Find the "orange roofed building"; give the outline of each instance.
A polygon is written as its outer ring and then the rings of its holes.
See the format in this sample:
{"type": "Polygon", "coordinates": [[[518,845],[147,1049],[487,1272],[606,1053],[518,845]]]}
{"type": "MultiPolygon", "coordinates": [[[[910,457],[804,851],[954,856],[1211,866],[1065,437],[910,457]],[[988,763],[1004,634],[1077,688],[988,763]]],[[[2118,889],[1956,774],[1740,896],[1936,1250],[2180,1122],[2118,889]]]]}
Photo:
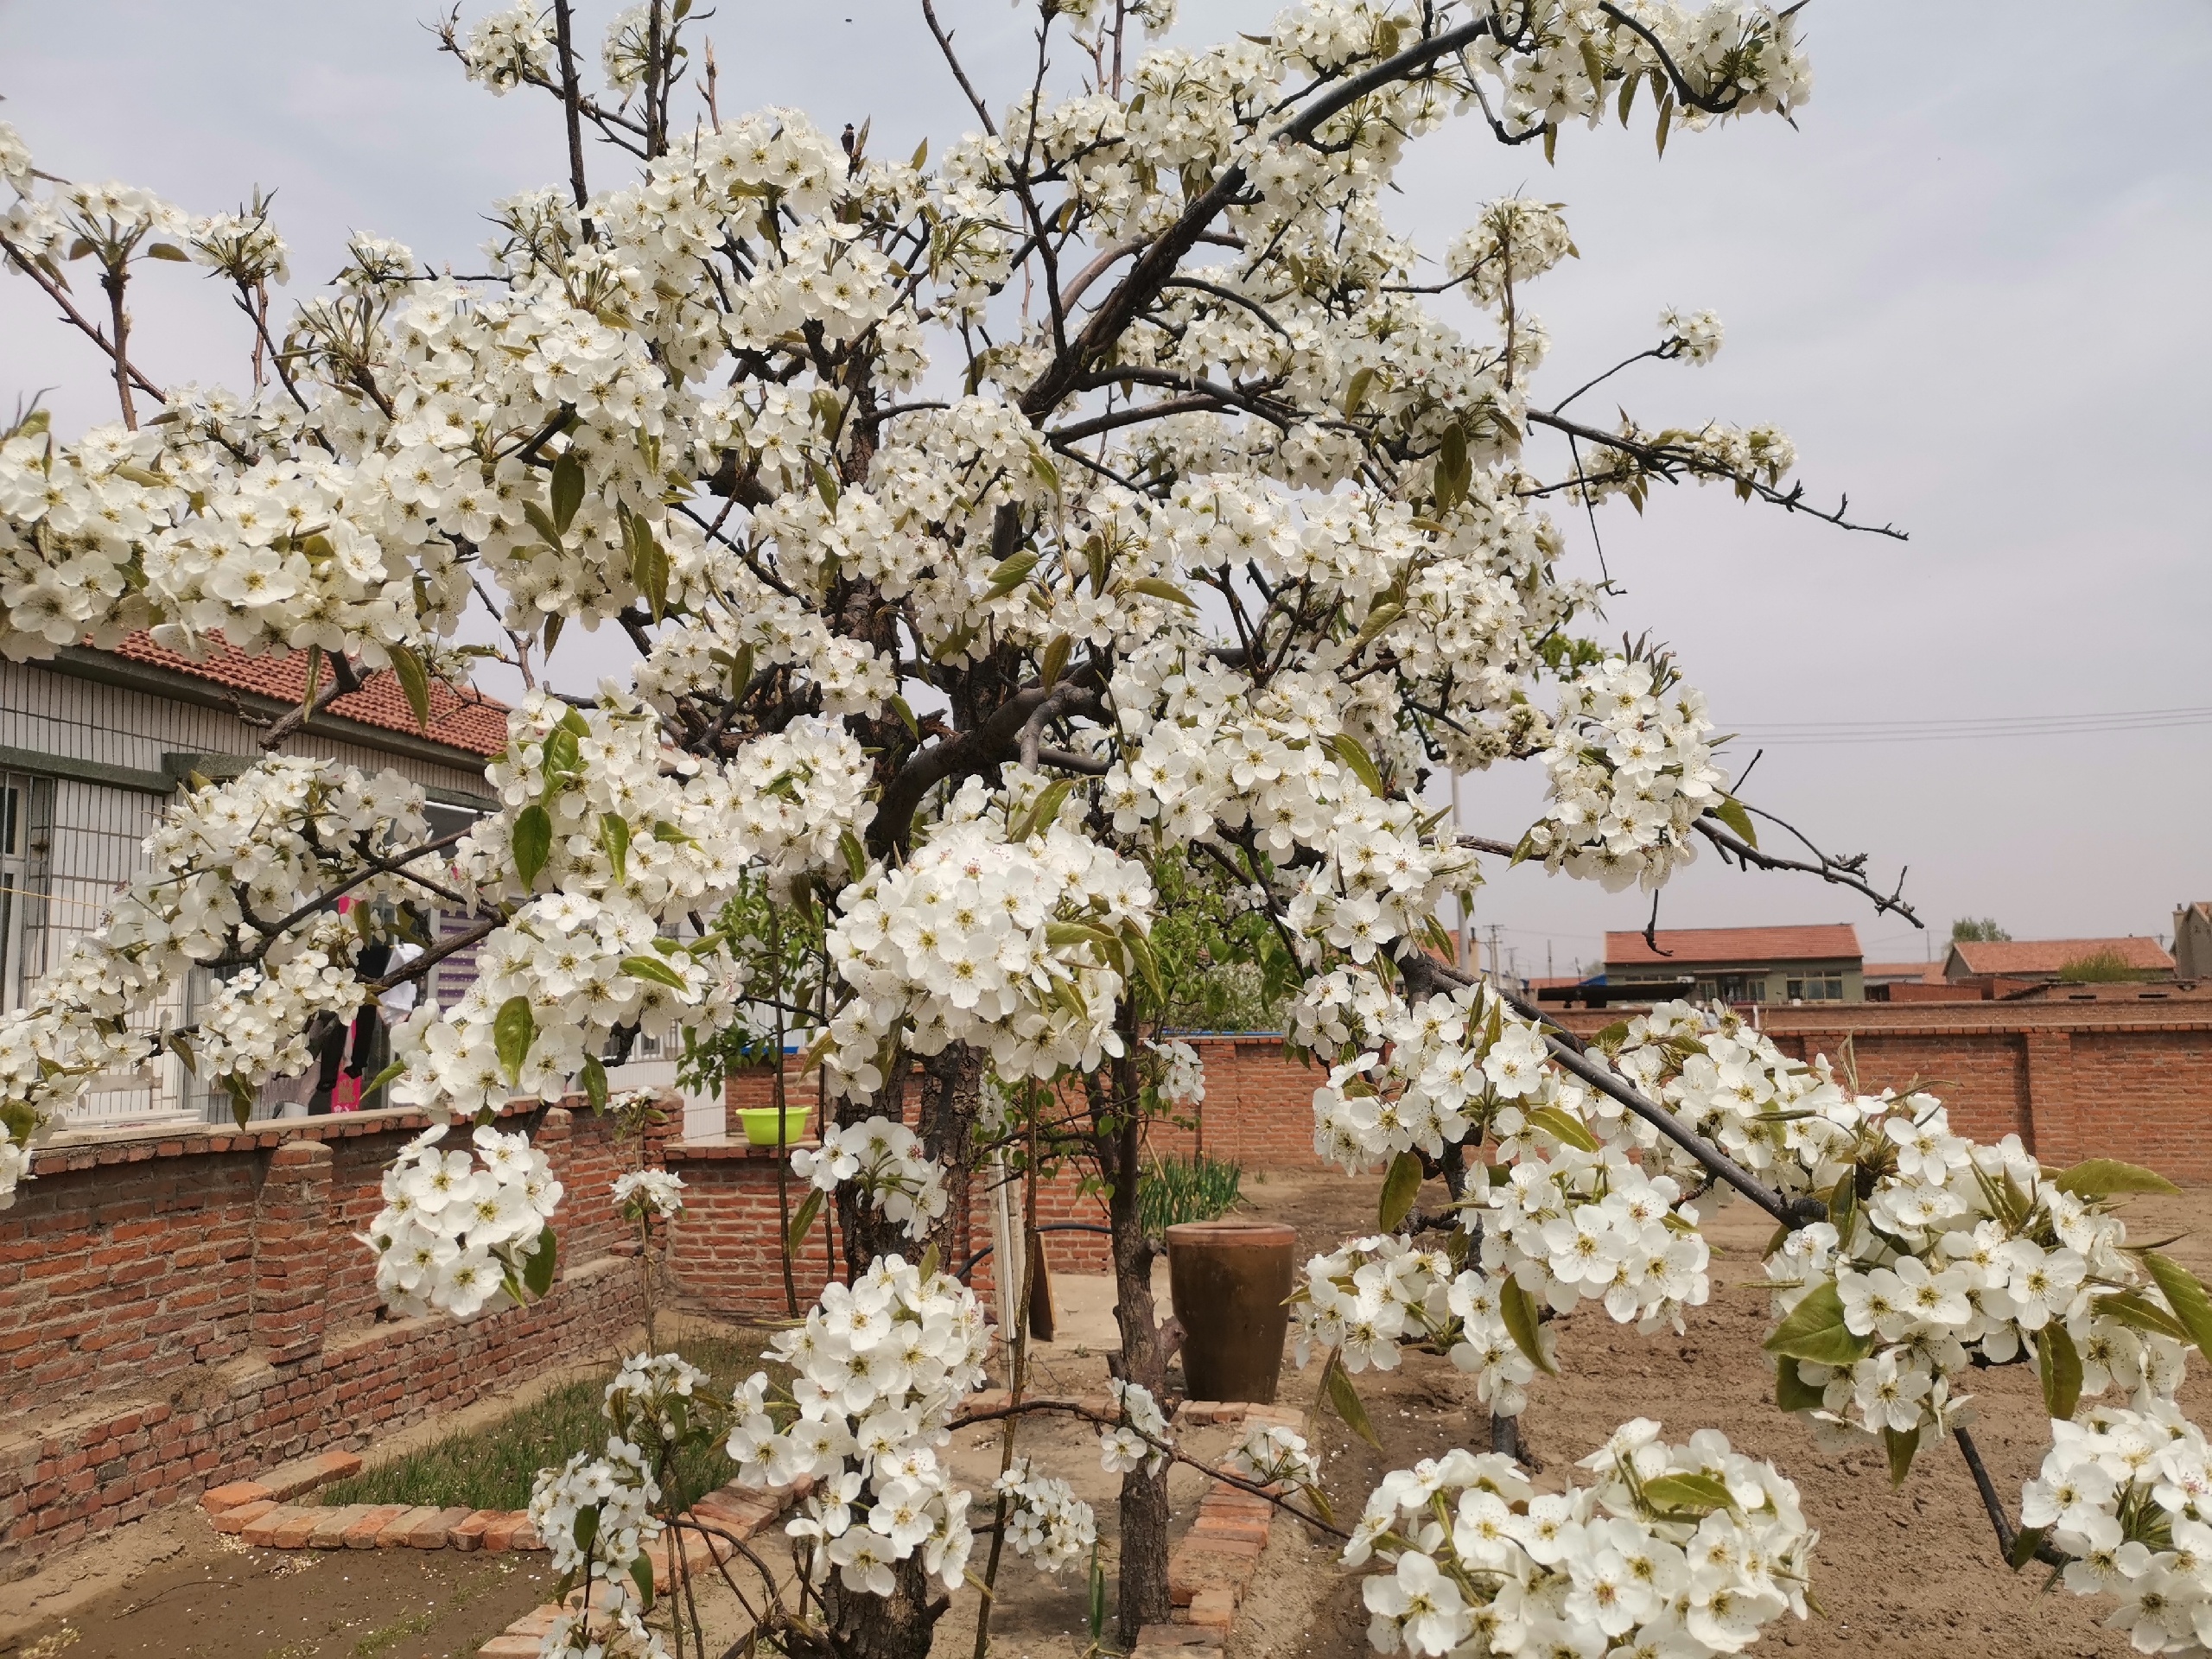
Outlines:
{"type": "Polygon", "coordinates": [[[1697,1001],[1738,1003],[1855,1002],[1865,1001],[1864,960],[1854,927],[1843,924],[1763,927],[1658,930],[1649,943],[1642,931],[1609,931],[1605,936],[1604,978],[1611,1001],[1624,1000],[1615,988],[1649,985],[1656,998],[1685,995],[1697,1001]]]}
{"type": "Polygon", "coordinates": [[[2117,959],[2136,980],[2168,981],[2175,976],[2175,960],[2153,938],[2131,936],[2117,938],[1953,943],[1943,965],[1943,979],[1954,984],[2007,981],[2025,983],[2049,983],[2060,980],[2069,967],[2095,959],[2117,959]]]}

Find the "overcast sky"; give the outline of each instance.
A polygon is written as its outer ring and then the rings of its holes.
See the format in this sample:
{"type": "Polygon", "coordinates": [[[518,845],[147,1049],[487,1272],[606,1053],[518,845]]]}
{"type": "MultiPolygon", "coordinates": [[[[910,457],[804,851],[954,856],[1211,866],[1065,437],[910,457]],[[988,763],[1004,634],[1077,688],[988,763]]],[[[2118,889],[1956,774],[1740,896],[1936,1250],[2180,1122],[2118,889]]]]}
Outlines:
{"type": "MultiPolygon", "coordinates": [[[[1671,641],[1726,731],[2212,709],[2212,568],[2204,489],[2211,476],[2212,15],[2198,0],[1966,5],[1949,0],[1818,0],[1804,12],[1818,90],[1795,130],[1771,118],[1675,139],[1660,161],[1647,126],[1562,134],[1556,168],[1465,121],[1421,143],[1404,173],[1398,223],[1437,250],[1484,200],[1516,189],[1566,202],[1581,254],[1529,296],[1555,342],[1541,387],[1554,396],[1647,344],[1663,304],[1716,308],[1728,345],[1711,368],[1648,365],[1618,381],[1618,400],[1649,425],[1774,420],[1796,438],[1809,494],[1911,532],[1908,544],[1847,533],[1688,486],[1599,518],[1611,573],[1627,589],[1609,625],[1671,641]]],[[[349,228],[399,238],[434,263],[472,270],[492,199],[562,176],[557,108],[542,95],[493,99],[438,55],[413,5],[0,0],[0,104],[49,172],[143,183],[194,212],[233,207],[257,184],[272,188],[301,288],[327,275],[349,228]]],[[[2166,932],[2176,902],[2212,897],[2212,724],[2025,736],[1769,743],[1745,793],[1835,849],[1866,852],[1944,936],[1954,916],[1993,914],[2020,938],[2166,932]]],[[[961,129],[962,111],[910,0],[723,0],[715,20],[725,113],[774,102],[804,106],[828,130],[869,118],[886,152],[961,129]]],[[[1808,880],[1723,872],[1708,859],[1669,887],[1662,926],[1850,920],[1872,957],[1919,957],[1923,936],[1808,880]]],[[[1528,972],[1597,958],[1604,930],[1641,925],[1644,904],[1525,869],[1498,875],[1477,907],[1528,972]]],[[[156,266],[134,290],[141,363],[156,380],[245,380],[244,323],[196,269],[156,266]]],[[[68,431],[112,415],[96,351],[60,326],[28,281],[0,276],[0,408],[41,388],[68,431]]],[[[974,73],[1001,106],[1022,75],[1024,19],[1000,0],[943,0],[974,73]]],[[[1541,785],[1527,769],[1465,785],[1468,829],[1513,839],[1533,816],[1541,785]]],[[[1268,5],[1186,0],[1182,39],[1266,29],[1268,5]]],[[[582,687],[615,655],[571,633],[556,676],[582,687]]],[[[1577,562],[1595,569],[1588,524],[1568,523],[1577,562]]],[[[594,154],[594,181],[617,181],[621,157],[594,154]]],[[[588,40],[614,9],[583,4],[588,40]]]]}

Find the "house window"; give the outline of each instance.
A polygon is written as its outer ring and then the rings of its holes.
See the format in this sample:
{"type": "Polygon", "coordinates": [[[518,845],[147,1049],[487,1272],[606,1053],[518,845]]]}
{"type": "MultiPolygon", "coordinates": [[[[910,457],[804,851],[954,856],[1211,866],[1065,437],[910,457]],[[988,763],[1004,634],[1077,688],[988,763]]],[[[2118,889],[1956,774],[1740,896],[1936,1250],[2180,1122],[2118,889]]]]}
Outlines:
{"type": "Polygon", "coordinates": [[[52,840],[53,789],[51,780],[0,772],[0,1010],[13,1011],[24,1006],[31,987],[43,970],[49,908],[48,859],[52,840]]]}
{"type": "Polygon", "coordinates": [[[1821,976],[1808,976],[1789,978],[1786,982],[1786,995],[1790,1001],[1843,1001],[1843,982],[1840,973],[1821,976]]]}

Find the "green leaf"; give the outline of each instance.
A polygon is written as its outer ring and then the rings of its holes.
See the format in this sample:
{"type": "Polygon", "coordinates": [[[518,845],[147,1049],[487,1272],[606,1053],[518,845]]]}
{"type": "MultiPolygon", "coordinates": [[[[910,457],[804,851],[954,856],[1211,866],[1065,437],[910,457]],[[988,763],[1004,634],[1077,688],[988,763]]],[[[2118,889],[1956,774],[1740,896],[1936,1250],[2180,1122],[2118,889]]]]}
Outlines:
{"type": "Polygon", "coordinates": [[[1586,1153],[1595,1153],[1599,1148],[1599,1142],[1585,1125],[1562,1109],[1554,1106],[1542,1106],[1526,1112],[1525,1116],[1529,1126],[1543,1129],[1564,1143],[1586,1153]]]}
{"type": "Polygon", "coordinates": [[[561,531],[543,508],[535,501],[525,501],[523,505],[525,518],[545,543],[556,552],[565,550],[561,531]]]}
{"type": "Polygon", "coordinates": [[[524,1284],[533,1296],[541,1298],[549,1294],[553,1283],[557,1263],[557,1237],[554,1229],[549,1225],[543,1230],[531,1250],[524,1259],[522,1274],[524,1284]]]}
{"type": "Polygon", "coordinates": [[[1184,588],[1173,582],[1161,577],[1144,577],[1133,580],[1126,584],[1129,591],[1141,594],[1193,610],[1197,609],[1197,602],[1184,588]]]}
{"type": "Polygon", "coordinates": [[[1376,763],[1360,743],[1348,734],[1338,733],[1327,739],[1328,748],[1343,765],[1355,775],[1371,794],[1380,798],[1386,792],[1376,763]]]}
{"type": "Polygon", "coordinates": [[[588,1553],[598,1535],[601,1510],[595,1506],[578,1510],[575,1516],[572,1527],[572,1536],[578,1551],[588,1553]]]}
{"type": "Polygon", "coordinates": [[[2190,1340],[2190,1332],[2166,1312],[2137,1292],[2129,1291],[2102,1295],[2094,1300],[2093,1312],[2115,1319],[2135,1329],[2165,1337],[2186,1345],[2190,1340]]]}
{"type": "Polygon", "coordinates": [[[1920,1441],[1922,1429],[1916,1427],[1908,1431],[1885,1428],[1883,1434],[1892,1486],[1901,1486],[1909,1472],[1920,1441]]]}
{"type": "Polygon", "coordinates": [[[785,1254],[797,1257],[823,1205],[824,1194],[820,1187],[810,1187],[804,1198],[792,1216],[785,1237],[785,1254]]]}
{"type": "Polygon", "coordinates": [[[358,1090],[358,1098],[365,1100],[403,1074],[408,1067],[405,1060],[396,1060],[386,1065],[358,1090]]]}
{"type": "Polygon", "coordinates": [[[2084,1380],[2082,1363],[2070,1336],[2063,1325],[2054,1321],[2047,1323],[2035,1334],[2037,1371],[2049,1416],[2056,1421],[2072,1421],[2084,1380]]]}
{"type": "Polygon", "coordinates": [[[1717,818],[1747,845],[1756,849],[1758,843],[1755,828],[1747,810],[1732,796],[1722,792],[1718,804],[1708,809],[1710,815],[1717,818]]]}
{"type": "Polygon", "coordinates": [[[1323,1375],[1323,1390],[1332,1408],[1354,1434],[1380,1452],[1382,1445],[1348,1374],[1344,1370],[1338,1351],[1332,1350],[1323,1375]]]}
{"type": "Polygon", "coordinates": [[[1374,605],[1349,646],[1349,654],[1355,658],[1391,626],[1403,613],[1403,606],[1395,601],[1386,601],[1374,605]]]}
{"type": "Polygon", "coordinates": [[[1348,416],[1356,416],[1363,404],[1376,377],[1376,371],[1370,367],[1359,370],[1351,377],[1344,402],[1344,412],[1348,416]]]}
{"type": "Polygon", "coordinates": [[[840,831],[838,846],[846,863],[850,878],[856,882],[863,879],[867,874],[868,860],[864,848],[850,829],[840,831]]]}
{"type": "Polygon", "coordinates": [[[2122,1193],[2157,1193],[2178,1196],[2180,1189],[2171,1182],[2147,1168],[2113,1159],[2092,1159],[2075,1164],[2056,1177],[2054,1183],[2061,1191],[2082,1198],[2095,1198],[2122,1193]]]}
{"type": "Polygon", "coordinates": [[[1848,1365],[1865,1357],[1872,1347],[1872,1338],[1855,1335],[1847,1327],[1840,1293],[1833,1279],[1823,1281],[1808,1294],[1766,1339],[1763,1346],[1769,1352],[1830,1365],[1848,1365]]]}
{"type": "Polygon", "coordinates": [[[1828,1219],[1836,1230],[1841,1249],[1849,1250],[1858,1209],[1857,1172],[1855,1166],[1843,1173],[1835,1184],[1828,1198],[1828,1219]]]}
{"type": "Polygon", "coordinates": [[[1554,1365],[1540,1342],[1541,1313],[1531,1294],[1510,1274],[1500,1281],[1500,1313],[1516,1346],[1529,1361],[1548,1375],[1559,1375],[1554,1365]]]}
{"type": "Polygon", "coordinates": [[[550,486],[550,519],[556,531],[556,540],[569,529],[580,507],[585,492],[585,477],[581,460],[572,448],[560,455],[552,467],[550,486]]]}
{"type": "Polygon", "coordinates": [[[658,957],[639,954],[626,957],[621,963],[621,971],[629,976],[658,984],[681,992],[689,990],[689,983],[681,974],[658,957]]]}
{"type": "Polygon", "coordinates": [[[1031,836],[1042,833],[1054,823],[1073,785],[1073,779],[1061,779],[1055,781],[1041,791],[1028,812],[1023,814],[1018,826],[1010,827],[1009,838],[1016,842],[1027,841],[1031,836]]]}
{"type": "Polygon", "coordinates": [[[419,728],[428,730],[430,713],[430,696],[429,674],[422,658],[412,647],[397,644],[388,648],[393,670],[419,728]]]}
{"type": "Polygon", "coordinates": [[[550,816],[543,805],[533,804],[518,813],[512,830],[512,849],[518,878],[526,893],[534,888],[537,880],[550,858],[553,832],[550,816]]]}
{"type": "Polygon", "coordinates": [[[654,1596],[653,1573],[650,1558],[641,1553],[630,1562],[628,1573],[638,1589],[642,1606],[647,1611],[652,1610],[654,1596]]]}
{"type": "Polygon", "coordinates": [[[2199,1280],[2175,1262],[2154,1251],[2144,1251],[2142,1260],[2179,1323],[2188,1332],[2189,1340],[2209,1356],[2212,1356],[2212,1298],[2199,1280]]]}
{"type": "Polygon", "coordinates": [[[1048,644],[1040,661],[1039,678],[1046,690],[1051,690],[1063,676],[1072,649],[1072,642],[1069,635],[1064,632],[1055,636],[1048,644]]]}
{"type": "Polygon", "coordinates": [[[1381,1192],[1378,1209],[1378,1230],[1385,1233],[1394,1232],[1412,1209],[1425,1176],[1419,1154],[1408,1149],[1399,1153],[1389,1166],[1381,1192]]]}
{"type": "Polygon", "coordinates": [[[888,699],[888,705],[908,729],[911,735],[918,740],[920,735],[918,721],[909,703],[902,696],[893,695],[888,699]]]}
{"type": "Polygon", "coordinates": [[[1435,500],[1440,510],[1448,512],[1465,499],[1471,480],[1471,467],[1464,429],[1456,423],[1445,431],[1435,464],[1435,500]]]}
{"type": "Polygon", "coordinates": [[[671,564],[665,550],[652,534],[650,525],[640,517],[632,517],[628,522],[632,581],[647,601],[654,621],[659,621],[666,613],[671,564]]]}
{"type": "Polygon", "coordinates": [[[834,477],[822,463],[817,461],[809,461],[808,465],[809,474],[818,496],[829,510],[835,512],[839,499],[839,488],[834,477]]]}
{"type": "Polygon", "coordinates": [[[183,263],[188,262],[189,257],[182,249],[167,242],[156,242],[149,245],[146,251],[149,256],[158,260],[183,263]]]}
{"type": "Polygon", "coordinates": [[[631,830],[628,823],[618,814],[610,812],[601,815],[601,843],[608,858],[615,883],[619,886],[626,880],[626,855],[631,842],[631,830]]]}
{"type": "Polygon", "coordinates": [[[2008,1554],[2008,1564],[2016,1573],[2035,1557],[2036,1552],[2049,1534],[2046,1527],[2022,1528],[2015,1537],[2008,1554]]]}
{"type": "Polygon", "coordinates": [[[495,1051],[510,1084],[516,1083],[535,1038],[534,1015],[528,997],[518,995],[503,1002],[494,1020],[495,1051]]]}
{"type": "Polygon", "coordinates": [[[608,1085],[605,1065],[596,1056],[586,1055],[580,1074],[586,1096],[595,1113],[605,1112],[608,1096],[608,1085]]]}
{"type": "Polygon", "coordinates": [[[1165,1004],[1164,988],[1156,958],[1148,940],[1132,923],[1122,936],[1127,949],[1156,1003],[1165,1004]]]}
{"type": "Polygon", "coordinates": [[[987,602],[1004,596],[1023,582],[1039,563],[1039,555],[1033,550],[1014,554],[995,567],[984,598],[987,602]]]}
{"type": "Polygon", "coordinates": [[[1733,1499],[1725,1482],[1713,1476],[1701,1472],[1674,1472],[1651,1478],[1643,1484],[1644,1499],[1663,1512],[1700,1516],[1733,1507],[1733,1499]]]}
{"type": "Polygon", "coordinates": [[[1825,1391],[1804,1380],[1799,1371],[1797,1360],[1786,1355],[1777,1357],[1776,1403],[1778,1408],[1786,1412],[1821,1409],[1825,1403],[1825,1391]]]}
{"type": "Polygon", "coordinates": [[[257,1100],[257,1091],[253,1086],[234,1074],[222,1078],[225,1088],[231,1098],[233,1118],[238,1127],[243,1129],[249,1122],[257,1100]]]}

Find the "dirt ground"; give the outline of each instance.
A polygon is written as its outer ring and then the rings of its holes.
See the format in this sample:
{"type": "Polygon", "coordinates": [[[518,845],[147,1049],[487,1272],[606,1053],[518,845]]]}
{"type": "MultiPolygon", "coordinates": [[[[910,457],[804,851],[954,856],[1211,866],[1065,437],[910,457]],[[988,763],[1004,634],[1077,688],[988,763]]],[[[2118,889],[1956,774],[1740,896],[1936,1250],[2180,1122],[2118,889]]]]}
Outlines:
{"type": "Polygon", "coordinates": [[[138,1555],[157,1558],[65,1613],[31,1620],[0,1641],[0,1654],[41,1659],[437,1659],[468,1654],[550,1595],[552,1578],[542,1555],[486,1555],[409,1550],[282,1552],[249,1548],[215,1532],[197,1512],[179,1512],[130,1530],[158,1535],[132,1540],[138,1555]]]}
{"type": "MultiPolygon", "coordinates": [[[[1717,1427],[1744,1452],[1770,1459],[1801,1488],[1808,1520],[1820,1530],[1813,1589],[1827,1617],[1771,1625],[1759,1651],[1789,1649],[1796,1655],[1940,1654],[1946,1659],[2117,1659],[2133,1651],[2125,1637],[2100,1626],[2110,1603],[2041,1592],[2044,1570],[2012,1575],[2003,1562],[1961,1458],[1948,1441],[1925,1447],[1902,1489],[1891,1489],[1879,1453],[1837,1457],[1815,1451],[1808,1432],[1772,1407],[1770,1374],[1760,1349],[1769,1306],[1758,1260],[1771,1226],[1740,1203],[1708,1221],[1713,1300],[1690,1316],[1687,1336],[1644,1338],[1590,1309],[1567,1321],[1559,1342],[1561,1377],[1538,1379],[1522,1431],[1546,1483],[1559,1482],[1622,1421],[1638,1414],[1662,1421],[1670,1440],[1717,1427]]],[[[1381,1473],[1459,1445],[1486,1446],[1488,1431],[1470,1381],[1440,1358],[1414,1355],[1395,1373],[1364,1372],[1356,1380],[1385,1450],[1380,1456],[1325,1415],[1316,1423],[1335,1508],[1355,1514],[1381,1473]]],[[[1280,1523],[1239,1622],[1228,1659],[1346,1659],[1369,1651],[1357,1580],[1334,1567],[1332,1549],[1309,1545],[1280,1523]]],[[[2048,1446],[2048,1429],[2031,1366],[1980,1373],[1974,1438],[2012,1510],[2048,1446]]],[[[1318,1174],[1274,1174],[1244,1187],[1249,1212],[1299,1228],[1302,1255],[1371,1229],[1379,1182],[1318,1174]]],[[[2127,1212],[2131,1236],[2152,1239],[2187,1231],[2168,1251],[2201,1274],[2212,1268],[2212,1192],[2135,1199],[2127,1212]]],[[[2183,1402],[2199,1421],[2212,1412],[2212,1385],[2194,1368],[2183,1402]]],[[[1311,1404],[1314,1375],[1289,1372],[1284,1399],[1311,1404]]]]}
{"type": "MultiPolygon", "coordinates": [[[[1641,1338],[1591,1310],[1566,1322],[1559,1340],[1562,1376],[1539,1380],[1522,1432],[1540,1484],[1560,1484],[1618,1422],[1638,1414],[1661,1419],[1671,1439],[1713,1426],[1747,1453],[1771,1459],[1800,1486],[1808,1519],[1820,1529],[1814,1588],[1826,1617],[1773,1625],[1762,1650],[1817,1656],[1940,1653],[1948,1659],[2118,1659],[2132,1648],[2100,1624],[2105,1606],[2061,1592],[2041,1595],[2042,1572],[2013,1576],[2003,1564],[1961,1459],[1947,1442],[1926,1447],[1903,1489],[1892,1490],[1878,1454],[1827,1455],[1770,1402],[1770,1375],[1758,1345],[1768,1319],[1758,1258],[1770,1229],[1741,1204],[1707,1223],[1714,1295],[1680,1337],[1641,1338]]],[[[238,1659],[424,1659],[464,1655],[550,1593],[543,1558],[390,1551],[294,1554],[247,1549],[186,1510],[156,1519],[0,1591],[0,1659],[138,1659],[146,1655],[238,1659]]],[[[1356,1514],[1381,1473],[1459,1445],[1486,1446],[1488,1429],[1469,1381],[1441,1359],[1410,1354],[1395,1373],[1364,1372],[1357,1382],[1385,1449],[1377,1454],[1325,1414],[1308,1418],[1339,1516],[1356,1514]]],[[[1228,1659],[1352,1659],[1369,1651],[1358,1579],[1337,1567],[1333,1542],[1281,1522],[1241,1615],[1228,1659]]],[[[1000,1574],[991,1650],[1001,1659],[1082,1659],[1090,1649],[1085,1566],[1071,1566],[1055,1580],[1010,1555],[1000,1574]]],[[[1322,1173],[1247,1177],[1244,1212],[1297,1227],[1302,1256],[1371,1230],[1379,1182],[1322,1173]]],[[[2020,1366],[1980,1375],[1975,1439],[2009,1503],[2041,1460],[2048,1436],[2032,1370],[2020,1366]]],[[[1112,1330],[1109,1281],[1059,1280],[1060,1341],[1039,1348],[1033,1386],[1048,1393],[1103,1393],[1112,1330]]],[[[1116,1478],[1099,1470],[1094,1431],[1065,1419],[1031,1420],[1020,1430],[1020,1446],[1094,1506],[1109,1595],[1116,1561],[1116,1478]]],[[[2133,1201],[2127,1218],[2136,1236],[2184,1235],[2168,1249],[2199,1273],[2212,1274],[2212,1192],[2133,1201]]],[[[951,1459],[983,1516],[1000,1456],[998,1427],[961,1430],[951,1459]]],[[[933,1659],[964,1659],[973,1649],[979,1597],[966,1588],[939,1624],[933,1659]]],[[[702,1599],[712,1652],[742,1636],[745,1622],[733,1599],[718,1591],[702,1599]]],[[[1171,1487],[1181,1528],[1204,1488],[1204,1476],[1180,1468],[1171,1487]]],[[[1205,1459],[1227,1451],[1230,1431],[1202,1427],[1182,1436],[1184,1449],[1205,1459]]],[[[2192,1416],[2212,1417],[2212,1386],[2198,1370],[2183,1393],[2192,1416]]],[[[1286,1370],[1283,1401],[1311,1408],[1315,1374],[1286,1370]]]]}

